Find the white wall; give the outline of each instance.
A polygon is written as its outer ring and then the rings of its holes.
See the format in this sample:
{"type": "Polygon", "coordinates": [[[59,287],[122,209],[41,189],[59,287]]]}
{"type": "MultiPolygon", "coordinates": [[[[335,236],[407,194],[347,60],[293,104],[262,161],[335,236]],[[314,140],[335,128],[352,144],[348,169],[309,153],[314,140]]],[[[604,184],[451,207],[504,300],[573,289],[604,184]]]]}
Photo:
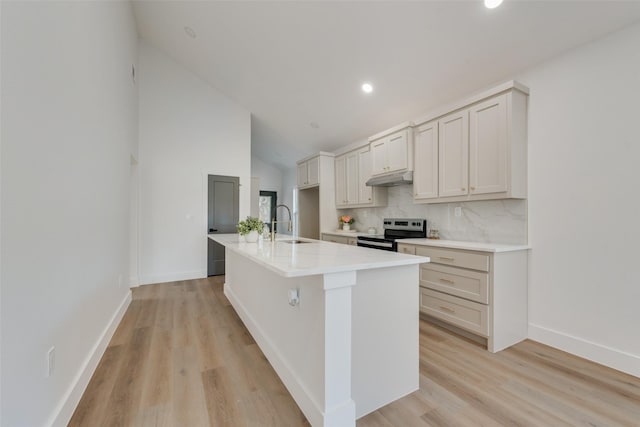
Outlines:
{"type": "Polygon", "coordinates": [[[206,206],[207,174],[234,176],[240,177],[240,218],[247,216],[250,210],[250,178],[251,174],[250,113],[146,42],[140,41],[139,47],[140,61],[138,76],[140,102],[139,114],[140,222],[140,282],[144,284],[202,277],[206,277],[207,239],[206,206]]]}
{"type": "Polygon", "coordinates": [[[283,174],[281,170],[275,166],[262,160],[256,156],[252,156],[251,161],[251,176],[260,178],[260,190],[265,191],[274,191],[278,193],[278,204],[280,201],[282,190],[282,184],[283,174]]]}
{"type": "MultiPolygon", "coordinates": [[[[295,166],[284,171],[282,175],[282,195],[279,194],[279,203],[287,205],[292,211],[292,215],[294,210],[293,191],[297,184],[297,169],[295,166]]],[[[286,220],[286,214],[283,209],[279,209],[278,214],[278,220],[286,220]]],[[[286,230],[286,228],[282,231],[286,230]]]]}
{"type": "Polygon", "coordinates": [[[529,212],[531,253],[530,257],[529,308],[530,336],[534,339],[633,374],[640,377],[640,308],[640,289],[637,269],[640,235],[640,203],[638,199],[638,163],[640,156],[638,134],[640,79],[640,24],[578,49],[528,72],[518,78],[531,89],[529,116],[529,212]]]}
{"type": "Polygon", "coordinates": [[[2,106],[1,123],[2,153],[1,158],[2,208],[1,241],[2,425],[15,426],[66,425],[106,342],[110,337],[108,327],[126,305],[131,295],[126,285],[119,286],[120,279],[128,276],[129,161],[137,136],[137,92],[131,78],[131,68],[136,59],[137,37],[130,4],[126,2],[1,2],[2,106]],[[51,346],[56,346],[55,369],[51,377],[45,379],[46,353],[51,346]]]}

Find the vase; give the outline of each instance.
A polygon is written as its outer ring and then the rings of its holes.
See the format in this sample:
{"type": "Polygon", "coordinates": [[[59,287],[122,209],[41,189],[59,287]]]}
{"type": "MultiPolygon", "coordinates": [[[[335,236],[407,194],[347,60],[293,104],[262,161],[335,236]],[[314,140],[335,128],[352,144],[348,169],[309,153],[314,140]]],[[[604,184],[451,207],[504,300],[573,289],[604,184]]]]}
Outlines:
{"type": "Polygon", "coordinates": [[[245,241],[249,243],[253,243],[257,242],[259,237],[259,233],[255,230],[251,230],[248,234],[244,235],[245,241]]]}
{"type": "Polygon", "coordinates": [[[343,223],[342,227],[343,231],[350,231],[350,224],[347,223],[343,223]]]}

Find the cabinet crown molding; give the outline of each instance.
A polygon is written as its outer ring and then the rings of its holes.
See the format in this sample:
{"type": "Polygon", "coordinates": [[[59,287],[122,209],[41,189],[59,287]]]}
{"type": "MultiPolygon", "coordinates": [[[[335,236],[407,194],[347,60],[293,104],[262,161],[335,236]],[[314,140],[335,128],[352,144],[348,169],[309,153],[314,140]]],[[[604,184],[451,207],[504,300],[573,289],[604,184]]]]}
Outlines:
{"type": "Polygon", "coordinates": [[[335,154],[330,152],[326,152],[320,151],[322,152],[315,153],[297,161],[296,163],[299,164],[303,163],[316,157],[320,156],[335,157],[335,154]]]}
{"type": "Polygon", "coordinates": [[[368,141],[371,142],[379,139],[394,133],[414,126],[414,123],[410,121],[407,121],[386,130],[378,133],[368,138],[368,141]]]}
{"type": "Polygon", "coordinates": [[[501,84],[477,93],[471,96],[443,106],[440,106],[412,121],[417,127],[423,124],[458,110],[492,97],[501,93],[516,90],[526,95],[529,95],[529,88],[526,86],[514,80],[511,80],[501,84]]]}

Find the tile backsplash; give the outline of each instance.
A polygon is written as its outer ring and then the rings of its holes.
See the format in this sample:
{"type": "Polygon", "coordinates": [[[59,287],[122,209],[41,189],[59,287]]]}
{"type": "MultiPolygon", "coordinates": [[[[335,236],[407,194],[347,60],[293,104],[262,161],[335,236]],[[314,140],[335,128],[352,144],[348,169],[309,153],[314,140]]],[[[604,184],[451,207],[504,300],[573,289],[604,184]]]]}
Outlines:
{"type": "Polygon", "coordinates": [[[339,215],[349,214],[353,216],[356,221],[354,227],[361,231],[365,231],[370,227],[375,227],[378,233],[382,233],[382,224],[383,218],[427,218],[429,228],[438,228],[441,239],[512,244],[522,244],[527,242],[527,201],[512,199],[505,200],[462,202],[433,204],[414,204],[411,184],[388,188],[388,203],[387,207],[372,208],[342,209],[338,211],[339,215]],[[454,212],[455,207],[462,207],[461,217],[455,217],[454,212]]]}

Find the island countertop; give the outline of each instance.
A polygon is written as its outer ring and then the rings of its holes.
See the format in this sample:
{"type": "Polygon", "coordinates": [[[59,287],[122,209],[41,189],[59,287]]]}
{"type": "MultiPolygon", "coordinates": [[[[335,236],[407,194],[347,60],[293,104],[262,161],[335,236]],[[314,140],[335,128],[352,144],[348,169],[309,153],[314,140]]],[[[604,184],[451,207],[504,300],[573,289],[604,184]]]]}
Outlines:
{"type": "Polygon", "coordinates": [[[223,245],[228,249],[253,261],[284,277],[296,277],[370,269],[418,264],[431,261],[428,257],[408,255],[399,253],[314,240],[310,239],[300,239],[305,243],[295,244],[287,243],[291,238],[282,237],[275,241],[261,241],[254,243],[248,243],[237,234],[211,234],[207,236],[212,240],[223,245]]]}

